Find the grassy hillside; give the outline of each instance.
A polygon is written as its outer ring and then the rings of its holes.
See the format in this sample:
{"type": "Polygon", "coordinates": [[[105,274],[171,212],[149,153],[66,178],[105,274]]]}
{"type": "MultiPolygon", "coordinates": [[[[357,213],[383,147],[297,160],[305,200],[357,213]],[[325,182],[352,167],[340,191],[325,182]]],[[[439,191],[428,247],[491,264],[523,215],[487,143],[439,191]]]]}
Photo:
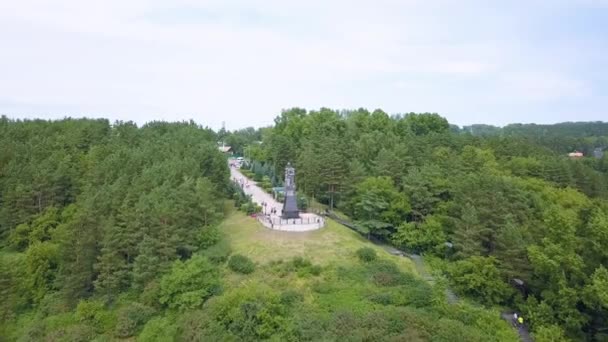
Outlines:
{"type": "Polygon", "coordinates": [[[246,255],[258,263],[266,263],[273,260],[287,259],[297,256],[304,257],[323,266],[334,265],[349,265],[358,262],[355,253],[358,248],[367,247],[374,249],[380,258],[395,262],[402,271],[415,273],[413,264],[409,259],[392,255],[381,248],[370,243],[359,234],[329,219],[325,228],[315,231],[295,233],[291,232],[273,231],[264,227],[254,219],[239,212],[234,212],[220,227],[225,234],[234,252],[246,255]]]}
{"type": "MultiPolygon", "coordinates": [[[[281,303],[284,299],[293,297],[295,302],[284,305],[282,327],[270,335],[255,335],[255,338],[279,337],[290,340],[338,340],[479,341],[516,341],[517,337],[507,325],[499,319],[498,312],[472,307],[464,303],[450,305],[446,303],[443,288],[433,287],[419,277],[409,259],[392,255],[367,241],[358,234],[343,226],[331,221],[321,230],[303,233],[291,233],[267,230],[255,220],[241,213],[233,212],[220,227],[226,243],[230,245],[231,253],[247,256],[255,263],[255,271],[249,274],[241,274],[231,271],[229,267],[223,268],[224,294],[208,301],[203,311],[221,312],[227,303],[244,305],[252,301],[265,306],[275,298],[281,303]],[[357,251],[363,248],[373,249],[378,257],[375,261],[364,262],[357,255],[357,251]]],[[[247,339],[235,331],[230,336],[247,339]]]]}
{"type": "Polygon", "coordinates": [[[464,302],[452,306],[446,302],[443,288],[431,285],[419,277],[409,259],[394,256],[368,242],[356,233],[332,221],[322,230],[304,233],[291,233],[272,231],[262,227],[256,220],[230,209],[220,226],[212,244],[186,261],[177,261],[158,282],[141,292],[131,291],[110,302],[98,296],[81,301],[75,311],[44,305],[44,309],[21,317],[12,324],[3,327],[7,340],[34,341],[249,341],[257,340],[310,341],[518,341],[516,334],[499,316],[498,311],[472,306],[464,302]],[[367,260],[357,253],[367,249],[367,260]],[[205,301],[197,301],[204,295],[205,301]]]}

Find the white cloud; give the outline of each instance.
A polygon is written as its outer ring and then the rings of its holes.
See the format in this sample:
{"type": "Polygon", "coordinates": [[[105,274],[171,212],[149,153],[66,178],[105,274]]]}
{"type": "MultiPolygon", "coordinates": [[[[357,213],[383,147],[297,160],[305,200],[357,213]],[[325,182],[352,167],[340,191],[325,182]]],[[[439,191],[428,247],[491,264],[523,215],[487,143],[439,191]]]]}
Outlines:
{"type": "MultiPolygon", "coordinates": [[[[100,115],[143,122],[151,118],[192,119],[217,127],[224,120],[234,127],[267,123],[283,108],[293,106],[364,106],[390,108],[396,111],[440,109],[444,115],[476,108],[475,101],[483,102],[487,111],[509,99],[519,102],[551,102],[563,97],[574,98],[588,97],[594,91],[585,78],[566,68],[554,69],[550,62],[536,71],[529,61],[551,59],[520,40],[526,35],[512,24],[520,21],[517,11],[502,13],[474,1],[456,4],[448,1],[311,1],[288,3],[281,1],[206,1],[180,0],[169,2],[139,0],[129,1],[110,0],[97,2],[59,0],[54,2],[23,0],[18,2],[0,1],[0,41],[4,49],[0,57],[0,112],[18,115],[62,115],[70,113],[100,115]],[[407,94],[393,93],[394,89],[407,90],[407,94]],[[478,92],[486,94],[484,101],[477,98],[478,92]]],[[[578,62],[564,54],[561,59],[578,62]]]]}

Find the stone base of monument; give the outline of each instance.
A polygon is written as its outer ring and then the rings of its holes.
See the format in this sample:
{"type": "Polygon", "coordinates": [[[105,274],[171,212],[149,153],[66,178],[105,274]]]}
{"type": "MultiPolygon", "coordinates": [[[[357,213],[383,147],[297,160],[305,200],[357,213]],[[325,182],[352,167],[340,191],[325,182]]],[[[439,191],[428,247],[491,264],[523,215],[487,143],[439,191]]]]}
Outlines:
{"type": "Polygon", "coordinates": [[[316,230],[325,226],[325,219],[322,217],[315,214],[307,213],[300,213],[299,218],[294,218],[286,219],[276,215],[259,215],[258,220],[267,228],[278,231],[301,232],[316,230]]]}

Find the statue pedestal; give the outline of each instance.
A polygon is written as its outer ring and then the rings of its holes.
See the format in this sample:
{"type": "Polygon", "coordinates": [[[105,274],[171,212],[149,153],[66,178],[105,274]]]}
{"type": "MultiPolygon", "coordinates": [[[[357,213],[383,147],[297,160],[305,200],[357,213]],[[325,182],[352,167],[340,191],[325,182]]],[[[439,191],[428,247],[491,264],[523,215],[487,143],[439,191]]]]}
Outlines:
{"type": "Polygon", "coordinates": [[[299,218],[299,211],[297,205],[296,191],[295,178],[295,169],[288,163],[285,170],[285,197],[282,215],[282,219],[292,219],[299,218]]]}
{"type": "Polygon", "coordinates": [[[290,195],[286,195],[283,208],[282,218],[285,219],[289,219],[298,218],[300,217],[298,208],[297,207],[297,200],[295,196],[295,194],[290,195]]]}

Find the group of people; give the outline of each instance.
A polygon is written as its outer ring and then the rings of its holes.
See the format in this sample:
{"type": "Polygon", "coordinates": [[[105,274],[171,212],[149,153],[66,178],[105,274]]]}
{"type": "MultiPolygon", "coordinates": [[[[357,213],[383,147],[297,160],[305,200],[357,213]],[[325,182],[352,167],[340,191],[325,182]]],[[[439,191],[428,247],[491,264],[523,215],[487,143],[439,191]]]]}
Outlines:
{"type": "Polygon", "coordinates": [[[249,182],[247,181],[243,178],[240,179],[234,178],[233,181],[238,184],[239,184],[242,189],[247,188],[249,188],[249,182]]]}
{"type": "Polygon", "coordinates": [[[269,216],[277,214],[278,210],[274,207],[271,207],[269,212],[266,211],[266,207],[267,207],[269,203],[265,202],[262,202],[261,205],[264,209],[264,214],[269,217],[269,216]]]}
{"type": "Polygon", "coordinates": [[[524,321],[523,317],[517,314],[517,312],[513,313],[513,324],[517,326],[523,326],[524,322],[524,321]]]}

